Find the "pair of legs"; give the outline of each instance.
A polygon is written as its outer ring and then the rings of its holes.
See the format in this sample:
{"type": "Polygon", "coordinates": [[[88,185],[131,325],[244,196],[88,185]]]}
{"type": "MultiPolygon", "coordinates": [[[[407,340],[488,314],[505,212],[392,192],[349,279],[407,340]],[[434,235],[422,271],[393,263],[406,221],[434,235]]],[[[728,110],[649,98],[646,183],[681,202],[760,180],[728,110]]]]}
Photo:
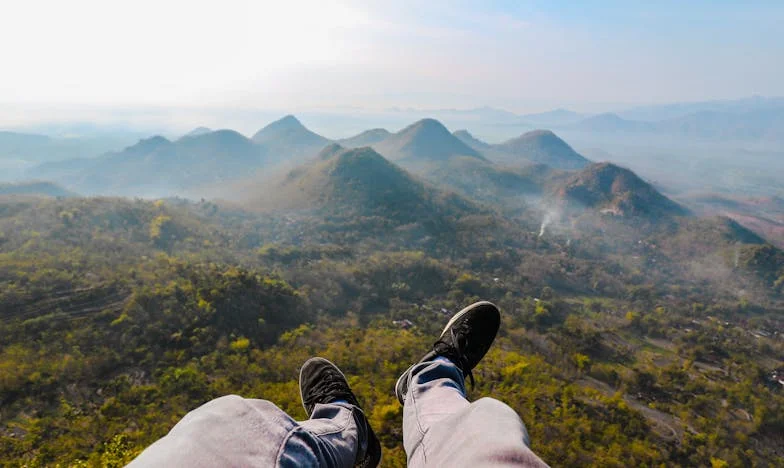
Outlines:
{"type": "MultiPolygon", "coordinates": [[[[323,358],[312,358],[304,364],[300,373],[301,398],[310,419],[298,423],[269,401],[227,396],[209,402],[186,415],[167,435],[146,449],[130,466],[349,466],[374,467],[380,463],[381,447],[344,376],[335,365],[323,358]]],[[[529,448],[528,434],[519,416],[508,406],[494,399],[483,398],[472,403],[466,399],[465,378],[473,381],[472,370],[486,353],[495,338],[500,322],[499,310],[490,302],[480,302],[467,307],[452,317],[432,350],[400,376],[395,387],[396,396],[404,406],[403,435],[409,466],[546,466],[529,448]]]]}

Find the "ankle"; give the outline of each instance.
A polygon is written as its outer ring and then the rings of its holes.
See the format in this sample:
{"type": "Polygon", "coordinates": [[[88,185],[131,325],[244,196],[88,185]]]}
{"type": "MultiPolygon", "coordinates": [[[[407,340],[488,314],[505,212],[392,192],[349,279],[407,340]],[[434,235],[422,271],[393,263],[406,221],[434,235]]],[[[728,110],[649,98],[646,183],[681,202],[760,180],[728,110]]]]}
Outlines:
{"type": "Polygon", "coordinates": [[[438,355],[432,360],[435,362],[442,362],[451,364],[456,365],[452,360],[444,356],[438,355]]]}

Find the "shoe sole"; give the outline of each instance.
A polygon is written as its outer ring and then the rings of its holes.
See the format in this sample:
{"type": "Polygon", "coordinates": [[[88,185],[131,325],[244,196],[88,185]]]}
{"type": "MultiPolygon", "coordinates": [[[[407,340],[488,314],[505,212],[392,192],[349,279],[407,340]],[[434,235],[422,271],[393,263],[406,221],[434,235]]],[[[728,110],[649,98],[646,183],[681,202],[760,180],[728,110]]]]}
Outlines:
{"type": "Polygon", "coordinates": [[[342,372],[339,367],[332,362],[325,358],[319,357],[314,357],[307,360],[300,369],[298,381],[299,385],[300,398],[302,405],[305,410],[308,417],[311,415],[305,406],[304,401],[302,390],[302,373],[307,364],[313,361],[320,361],[325,362],[334,367],[343,378],[347,382],[348,382],[347,378],[342,372]]]}
{"type": "MultiPolygon", "coordinates": [[[[496,305],[488,301],[479,301],[468,306],[464,308],[457,313],[453,315],[444,328],[439,338],[440,339],[444,336],[449,329],[457,320],[461,318],[468,313],[481,306],[491,306],[497,310],[499,310],[496,305]]],[[[411,369],[415,364],[410,367],[403,373],[400,376],[396,382],[395,387],[395,392],[397,397],[397,390],[403,377],[406,376],[411,369]]]]}

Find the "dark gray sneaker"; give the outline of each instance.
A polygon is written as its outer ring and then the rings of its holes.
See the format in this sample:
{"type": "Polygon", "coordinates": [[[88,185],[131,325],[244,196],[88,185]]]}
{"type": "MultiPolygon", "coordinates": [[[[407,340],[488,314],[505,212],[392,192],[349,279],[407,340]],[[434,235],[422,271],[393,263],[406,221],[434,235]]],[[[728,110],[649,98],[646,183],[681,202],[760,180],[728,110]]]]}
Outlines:
{"type": "MultiPolygon", "coordinates": [[[[314,357],[305,362],[300,371],[299,382],[301,399],[308,416],[311,416],[316,404],[324,404],[333,402],[337,400],[344,400],[361,409],[358,401],[350,388],[346,378],[336,365],[326,359],[319,357],[314,357]]],[[[366,417],[360,412],[364,421],[367,432],[367,449],[362,453],[358,453],[354,466],[365,468],[375,468],[381,461],[381,446],[366,417]]],[[[361,433],[363,428],[359,428],[361,433]]]]}
{"type": "Polygon", "coordinates": [[[400,403],[404,404],[406,394],[409,386],[411,369],[417,364],[432,360],[439,356],[445,357],[454,363],[470,381],[473,388],[474,382],[472,369],[478,364],[488,351],[496,336],[500,325],[500,310],[493,304],[486,301],[481,301],[468,306],[454,315],[447,324],[438,340],[434,344],[432,350],[426,354],[416,363],[407,369],[399,378],[395,386],[395,393],[400,403]]]}

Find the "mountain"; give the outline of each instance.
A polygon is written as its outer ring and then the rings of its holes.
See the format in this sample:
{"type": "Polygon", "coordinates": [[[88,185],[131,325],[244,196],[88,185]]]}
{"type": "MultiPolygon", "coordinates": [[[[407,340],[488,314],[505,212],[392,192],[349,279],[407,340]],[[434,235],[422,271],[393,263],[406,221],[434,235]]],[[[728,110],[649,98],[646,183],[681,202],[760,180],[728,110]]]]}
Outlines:
{"type": "Polygon", "coordinates": [[[483,141],[476,138],[470,133],[465,129],[453,132],[453,135],[459,139],[465,144],[479,152],[489,149],[491,145],[483,141]]]}
{"type": "Polygon", "coordinates": [[[266,195],[249,204],[261,208],[268,206],[278,210],[315,210],[319,213],[342,218],[359,217],[379,217],[392,220],[397,224],[417,223],[481,211],[470,202],[456,195],[439,191],[421,181],[368,147],[347,149],[333,143],[322,150],[316,159],[289,172],[283,180],[268,187],[266,195]]]}
{"type": "Polygon", "coordinates": [[[273,162],[300,160],[304,157],[312,157],[322,148],[330,142],[328,139],[309,130],[293,115],[289,115],[269,124],[254,134],[252,138],[253,142],[264,147],[273,162]]]}
{"type": "Polygon", "coordinates": [[[448,122],[455,125],[461,125],[474,124],[481,122],[493,125],[506,125],[519,123],[520,117],[516,114],[505,110],[486,106],[468,109],[444,108],[439,109],[395,108],[387,110],[403,118],[410,119],[433,118],[448,122]]]}
{"type": "Polygon", "coordinates": [[[619,112],[620,117],[631,120],[658,121],[676,119],[697,113],[708,112],[733,113],[746,113],[784,108],[784,97],[771,97],[753,96],[734,100],[722,100],[676,103],[642,106],[632,108],[619,112]]]}
{"type": "Polygon", "coordinates": [[[653,123],[623,119],[615,113],[604,113],[583,119],[568,126],[569,129],[574,130],[590,132],[605,132],[609,133],[618,132],[643,132],[655,130],[655,126],[653,123]]]}
{"type": "Polygon", "coordinates": [[[526,199],[530,197],[537,198],[541,196],[544,187],[549,183],[550,177],[554,170],[547,166],[534,164],[523,167],[506,167],[492,162],[471,157],[456,157],[432,167],[421,175],[432,183],[461,193],[472,199],[487,203],[493,206],[517,210],[524,207],[526,199]]]}
{"type": "Polygon", "coordinates": [[[27,182],[0,184],[0,195],[29,195],[53,197],[74,197],[79,195],[53,183],[42,181],[31,181],[27,182]]]}
{"type": "Polygon", "coordinates": [[[687,210],[663,195],[631,171],[607,162],[592,164],[581,171],[569,177],[555,189],[555,196],[568,206],[579,208],[586,207],[598,210],[603,213],[621,216],[640,216],[653,218],[669,216],[683,216],[688,214],[687,210]]]}
{"type": "Polygon", "coordinates": [[[561,108],[545,112],[522,115],[521,119],[526,122],[539,126],[549,127],[566,125],[574,123],[584,118],[586,115],[561,108]]]}
{"type": "Polygon", "coordinates": [[[54,139],[43,135],[22,133],[6,131],[0,131],[0,155],[7,157],[19,157],[32,150],[36,150],[45,149],[54,142],[54,139]]]}
{"type": "Polygon", "coordinates": [[[531,162],[545,164],[558,169],[578,169],[584,167],[591,162],[575,151],[563,140],[548,130],[534,130],[500,144],[493,145],[493,150],[506,155],[506,159],[517,162],[522,158],[531,162]]]}
{"type": "Polygon", "coordinates": [[[339,140],[338,143],[344,147],[349,148],[354,148],[366,146],[371,146],[382,141],[391,135],[391,133],[385,129],[381,128],[377,128],[375,129],[370,129],[352,137],[339,140]]]}
{"type": "Polygon", "coordinates": [[[773,244],[780,248],[784,248],[784,199],[776,196],[766,197],[753,197],[731,196],[712,193],[694,193],[683,196],[683,202],[701,216],[712,216],[719,215],[730,218],[747,228],[761,235],[773,244]]]}
{"type": "Polygon", "coordinates": [[[783,107],[739,112],[713,111],[703,111],[672,119],[662,121],[655,123],[655,130],[661,133],[678,135],[684,137],[708,140],[784,140],[784,104],[783,107]]]}
{"type": "MultiPolygon", "coordinates": [[[[644,133],[705,140],[753,140],[780,141],[784,132],[784,101],[771,100],[760,106],[729,106],[687,106],[682,109],[703,109],[686,113],[677,112],[678,107],[668,108],[659,113],[654,112],[650,115],[673,115],[669,118],[654,121],[632,120],[614,113],[607,113],[589,117],[564,127],[565,129],[586,132],[611,133],[644,133]]],[[[625,115],[638,115],[637,111],[622,114],[625,115]]]]}
{"type": "Polygon", "coordinates": [[[211,183],[244,176],[266,164],[264,150],[247,138],[232,130],[220,130],[184,138],[173,142],[161,136],[147,138],[119,152],[109,153],[97,158],[66,161],[40,166],[31,172],[44,174],[69,187],[76,187],[87,193],[104,193],[140,196],[161,196],[179,193],[196,185],[211,183]]]}
{"type": "Polygon", "coordinates": [[[200,126],[183,135],[183,139],[185,137],[190,137],[197,136],[209,133],[213,131],[212,129],[206,127],[200,126]]]}
{"type": "Polygon", "coordinates": [[[81,137],[57,138],[39,134],[0,131],[0,170],[6,171],[17,166],[29,165],[46,162],[78,158],[94,157],[127,144],[129,140],[125,136],[111,137],[81,137]]]}
{"type": "Polygon", "coordinates": [[[467,156],[479,159],[485,159],[481,154],[450,133],[441,123],[436,120],[427,118],[418,121],[373,146],[378,152],[392,160],[399,161],[403,164],[437,163],[458,156],[467,156]]]}

